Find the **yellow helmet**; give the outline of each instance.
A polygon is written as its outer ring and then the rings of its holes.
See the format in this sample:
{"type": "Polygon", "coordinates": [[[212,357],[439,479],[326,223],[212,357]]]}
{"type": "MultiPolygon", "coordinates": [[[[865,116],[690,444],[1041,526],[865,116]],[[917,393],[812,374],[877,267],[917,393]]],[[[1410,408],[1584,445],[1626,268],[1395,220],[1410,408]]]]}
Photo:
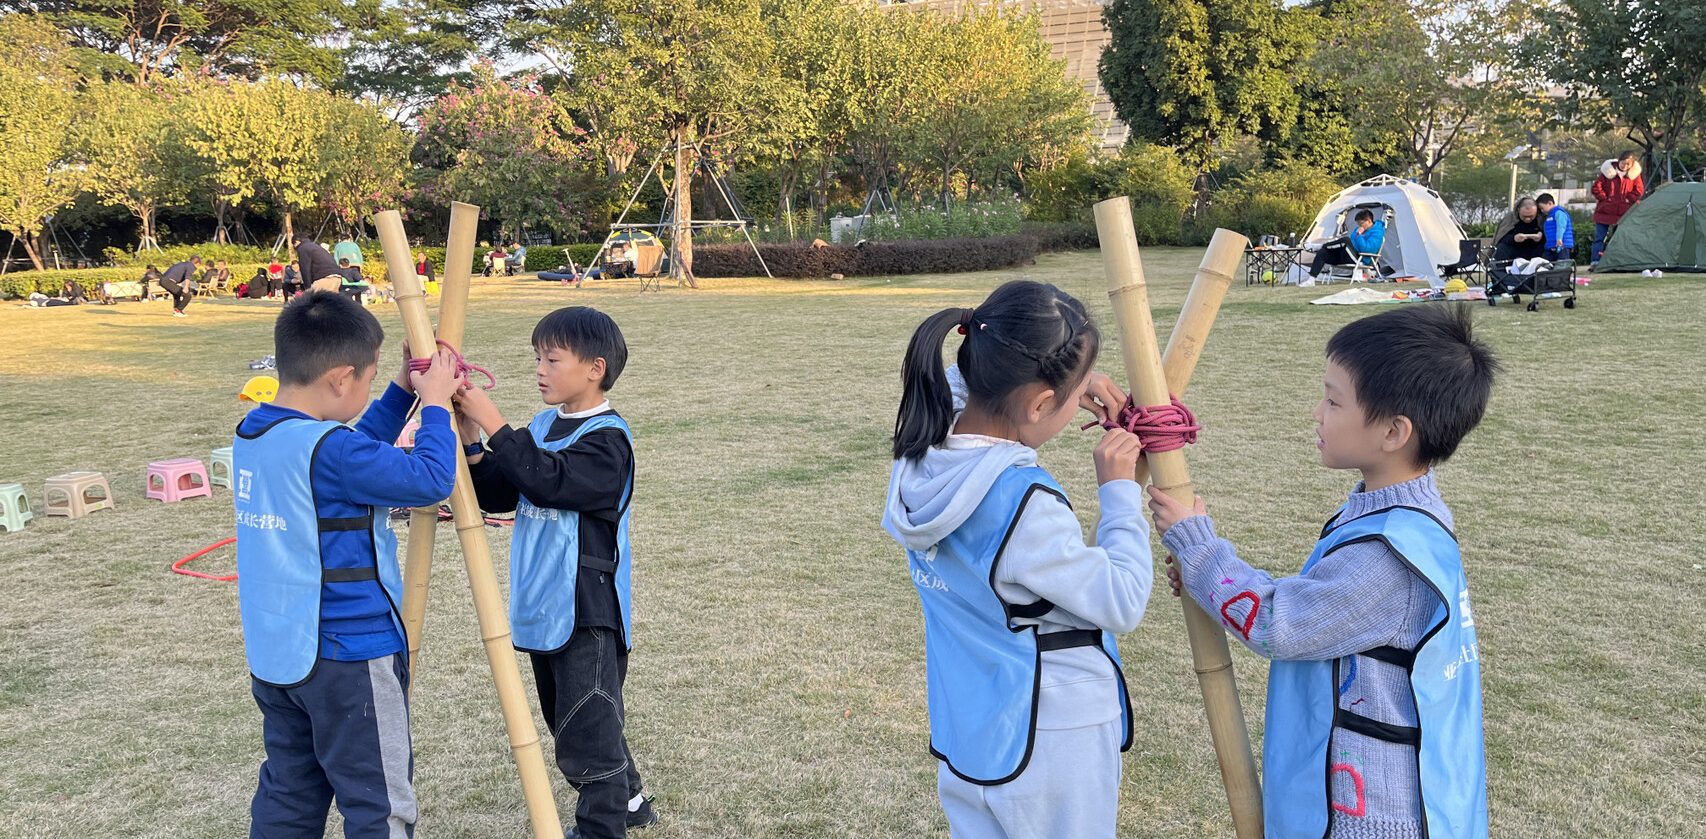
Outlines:
{"type": "Polygon", "coordinates": [[[246,382],[238,396],[238,400],[259,403],[270,403],[276,396],[279,384],[277,379],[271,376],[260,375],[253,377],[246,382]]]}
{"type": "Polygon", "coordinates": [[[1468,290],[1466,282],[1461,279],[1455,278],[1446,282],[1442,290],[1447,294],[1454,293],[1462,293],[1468,290]]]}

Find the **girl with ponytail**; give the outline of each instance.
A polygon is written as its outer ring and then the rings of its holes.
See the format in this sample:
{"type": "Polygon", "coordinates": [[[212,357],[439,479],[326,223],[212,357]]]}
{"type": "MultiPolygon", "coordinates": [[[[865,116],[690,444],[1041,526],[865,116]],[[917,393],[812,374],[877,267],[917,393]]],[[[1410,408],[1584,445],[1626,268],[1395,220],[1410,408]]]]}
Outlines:
{"type": "Polygon", "coordinates": [[[906,549],[912,577],[923,607],[932,754],[938,759],[938,794],[955,838],[1114,837],[1122,751],[1130,747],[1132,718],[1113,633],[1133,632],[1143,615],[1153,580],[1143,495],[1133,476],[1141,448],[1136,437],[1123,430],[1106,431],[1092,458],[1101,491],[1096,547],[1088,546],[1063,489],[1037,462],[1037,449],[1063,430],[1081,406],[1105,421],[1118,412],[1126,398],[1107,376],[1093,371],[1100,335],[1080,302],[1051,285],[1017,280],[1002,286],[974,309],[946,309],[924,320],[911,339],[903,365],[903,391],[893,439],[894,464],[883,526],[906,549]],[[958,335],[955,366],[943,366],[944,343],[958,335]]]}

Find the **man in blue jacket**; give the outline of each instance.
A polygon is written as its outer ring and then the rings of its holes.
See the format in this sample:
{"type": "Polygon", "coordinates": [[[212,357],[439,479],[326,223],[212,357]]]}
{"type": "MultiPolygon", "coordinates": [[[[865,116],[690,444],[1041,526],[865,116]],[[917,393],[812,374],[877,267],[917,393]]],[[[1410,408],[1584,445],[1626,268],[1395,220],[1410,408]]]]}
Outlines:
{"type": "Polygon", "coordinates": [[[1542,193],[1537,198],[1538,209],[1544,220],[1544,258],[1553,261],[1571,258],[1574,246],[1573,223],[1571,216],[1565,208],[1559,204],[1551,193],[1542,193]]]}
{"type": "MultiPolygon", "coordinates": [[[[1386,220],[1376,221],[1371,210],[1361,209],[1354,216],[1355,227],[1344,236],[1333,239],[1323,244],[1318,252],[1309,272],[1311,279],[1317,278],[1325,268],[1336,265],[1350,265],[1360,261],[1364,266],[1372,268],[1376,266],[1376,257],[1382,247],[1386,228],[1386,220]]],[[[1387,268],[1384,273],[1391,272],[1387,268]]]]}

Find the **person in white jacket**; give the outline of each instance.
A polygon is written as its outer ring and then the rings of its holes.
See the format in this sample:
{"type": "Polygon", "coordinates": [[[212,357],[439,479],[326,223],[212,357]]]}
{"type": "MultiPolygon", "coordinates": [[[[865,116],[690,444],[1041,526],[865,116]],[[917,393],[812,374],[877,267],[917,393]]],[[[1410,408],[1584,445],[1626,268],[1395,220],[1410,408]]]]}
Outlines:
{"type": "Polygon", "coordinates": [[[1094,453],[1101,507],[1095,547],[1086,544],[1079,523],[1058,483],[1037,464],[1037,448],[1060,432],[1082,406],[1106,422],[1126,400],[1108,377],[1092,371],[1100,339],[1081,303],[1050,285],[1018,280],[998,289],[976,309],[944,309],[918,327],[907,353],[884,528],[905,547],[924,613],[932,754],[938,759],[938,793],[955,838],[1114,837],[1122,752],[1131,745],[1132,716],[1113,634],[1135,630],[1152,591],[1152,562],[1142,491],[1133,478],[1141,447],[1137,438],[1124,430],[1108,430],[1094,453]],[[942,344],[956,327],[964,334],[953,369],[943,368],[942,344]]]}

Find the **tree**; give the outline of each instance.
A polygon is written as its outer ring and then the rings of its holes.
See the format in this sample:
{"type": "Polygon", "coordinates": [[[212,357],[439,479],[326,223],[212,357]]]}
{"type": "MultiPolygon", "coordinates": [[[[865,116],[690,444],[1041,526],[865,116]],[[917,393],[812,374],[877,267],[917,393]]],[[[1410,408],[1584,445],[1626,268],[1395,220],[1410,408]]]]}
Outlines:
{"type": "Polygon", "coordinates": [[[917,169],[932,172],[943,209],[948,208],[956,175],[963,172],[1022,171],[1028,160],[1044,164],[1059,162],[1072,147],[1087,145],[1091,121],[1087,91],[1066,76],[1061,62],[1052,59],[1034,18],[991,12],[972,12],[954,17],[926,13],[919,15],[918,28],[911,33],[918,61],[904,70],[915,78],[901,133],[905,155],[917,169]]]}
{"type": "Polygon", "coordinates": [[[75,200],[86,181],[82,157],[70,127],[80,108],[79,79],[70,48],[60,32],[35,15],[8,14],[0,18],[0,221],[22,244],[36,269],[44,269],[43,246],[38,240],[48,217],[75,200]]]}
{"type": "Polygon", "coordinates": [[[1552,80],[1567,89],[1567,114],[1595,123],[1615,123],[1647,153],[1649,174],[1657,178],[1657,158],[1675,152],[1686,131],[1694,130],[1706,105],[1706,18],[1699,3],[1667,3],[1656,0],[1561,0],[1546,20],[1544,36],[1529,42],[1530,54],[1540,56],[1552,80]]]}
{"type": "Polygon", "coordinates": [[[413,145],[412,136],[374,107],[362,102],[342,97],[328,97],[319,153],[322,169],[319,203],[336,215],[346,224],[358,225],[379,210],[393,207],[402,201],[410,186],[410,155],[413,145]]]}
{"type": "Polygon", "coordinates": [[[1350,124],[1364,136],[1395,131],[1418,179],[1432,187],[1440,166],[1472,141],[1499,147],[1506,136],[1536,121],[1532,97],[1538,79],[1515,59],[1515,48],[1532,19],[1527,5],[1507,0],[1409,0],[1343,0],[1322,7],[1332,41],[1321,46],[1315,72],[1338,81],[1347,94],[1342,101],[1350,124]]]}
{"type": "Polygon", "coordinates": [[[565,197],[572,192],[575,165],[581,158],[579,128],[562,125],[561,112],[530,75],[500,80],[491,64],[475,65],[470,85],[455,84],[420,113],[415,160],[426,170],[422,196],[437,203],[458,200],[478,204],[507,231],[516,232],[527,226],[569,227],[574,214],[565,197]]]}
{"type": "MultiPolygon", "coordinates": [[[[696,285],[692,275],[693,205],[692,176],[702,149],[710,146],[750,152],[749,138],[766,137],[775,127],[769,104],[782,101],[785,87],[775,66],[774,46],[766,34],[758,0],[662,0],[638,5],[627,0],[533,0],[518,8],[511,42],[545,59],[570,84],[599,76],[601,66],[617,61],[628,67],[609,83],[621,86],[603,101],[621,96],[625,113],[614,127],[646,137],[645,125],[668,139],[674,177],[669,190],[675,208],[671,242],[671,277],[684,284],[696,285]]],[[[606,143],[617,138],[606,134],[595,142],[606,143]]]]}
{"type": "Polygon", "coordinates": [[[343,26],[346,10],[343,0],[0,0],[0,10],[39,12],[65,32],[90,69],[109,76],[126,76],[146,85],[158,75],[191,74],[256,78],[269,73],[300,75],[327,83],[340,73],[339,53],[332,42],[343,26]]]}
{"type": "Polygon", "coordinates": [[[1134,138],[1177,147],[1196,171],[1205,172],[1219,153],[1238,133],[1284,137],[1296,122],[1299,102],[1294,86],[1309,37],[1306,14],[1283,8],[1279,0],[1110,0],[1103,15],[1112,36],[1100,63],[1100,77],[1119,117],[1131,127],[1134,138]]]}
{"type": "Polygon", "coordinates": [[[88,161],[87,184],[103,203],[126,208],[138,222],[139,251],[160,247],[154,224],[159,209],[180,206],[187,201],[196,177],[196,162],[184,142],[184,128],[173,110],[195,93],[189,86],[162,84],[153,89],[122,82],[106,82],[92,85],[84,98],[84,113],[77,123],[78,139],[88,161]]]}
{"type": "Polygon", "coordinates": [[[257,83],[239,82],[211,86],[189,101],[187,143],[207,164],[210,179],[224,199],[234,206],[258,197],[265,200],[281,213],[285,240],[289,244],[294,232],[294,214],[314,204],[321,195],[328,116],[336,100],[332,95],[274,78],[257,83]]]}
{"type": "Polygon", "coordinates": [[[466,82],[469,74],[462,70],[497,33],[498,24],[488,19],[493,11],[491,0],[350,0],[347,18],[348,45],[340,53],[344,73],[334,86],[335,90],[366,95],[394,106],[396,116],[424,105],[442,93],[452,80],[466,82]]]}

